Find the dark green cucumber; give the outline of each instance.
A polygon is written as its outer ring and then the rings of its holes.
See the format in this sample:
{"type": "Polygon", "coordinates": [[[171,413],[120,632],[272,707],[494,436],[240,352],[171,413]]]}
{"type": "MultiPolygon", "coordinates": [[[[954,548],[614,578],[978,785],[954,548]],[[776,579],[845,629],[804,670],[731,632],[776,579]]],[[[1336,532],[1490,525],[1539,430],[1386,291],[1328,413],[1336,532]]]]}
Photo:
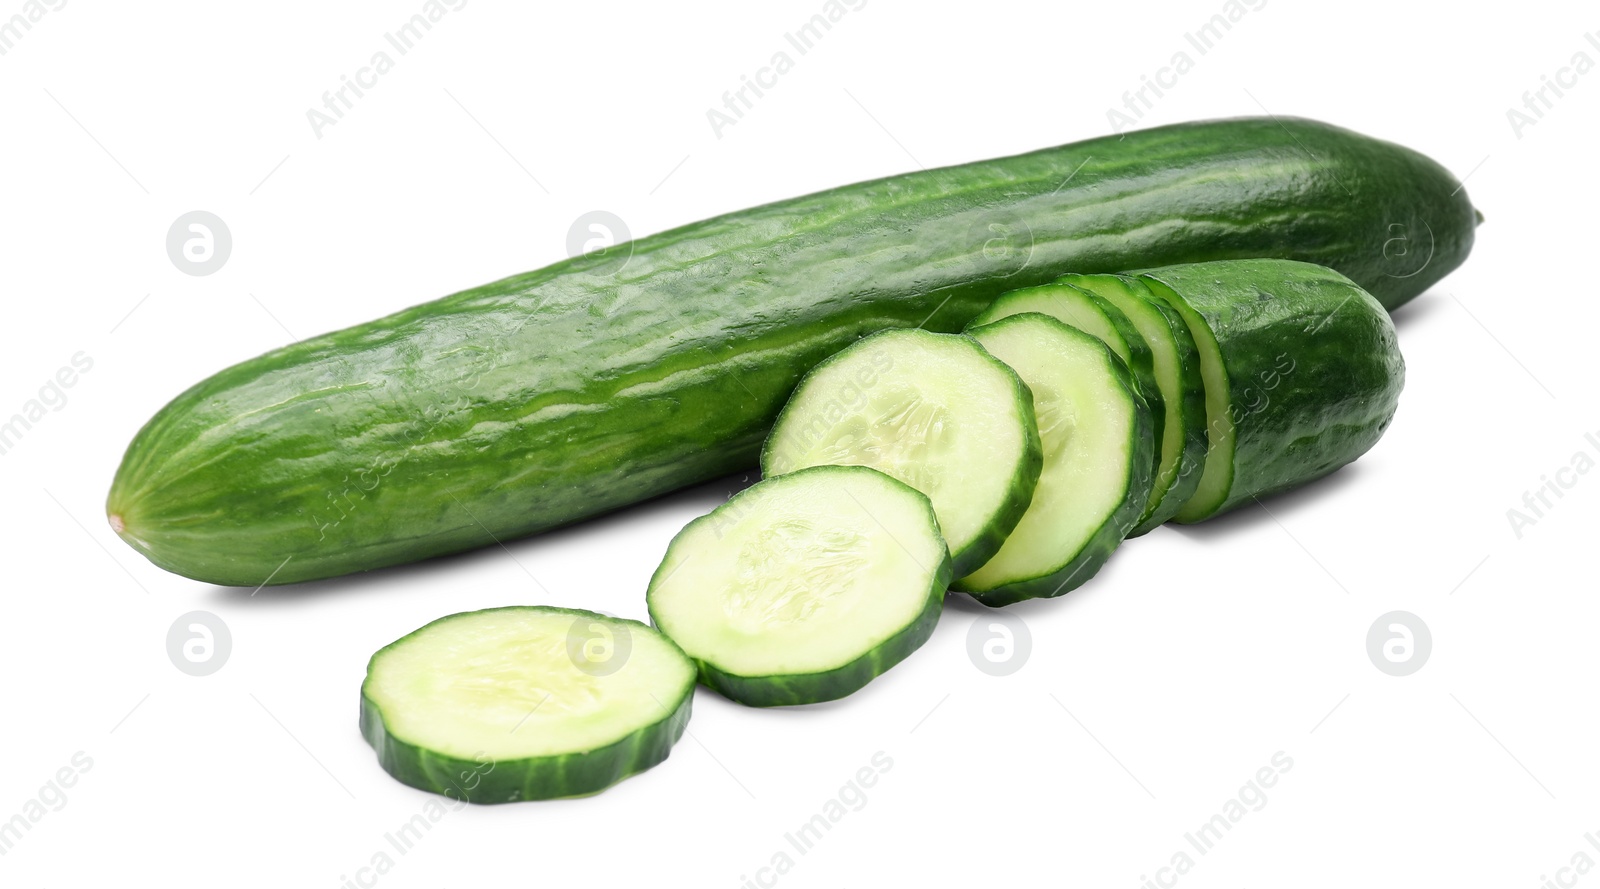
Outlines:
{"type": "Polygon", "coordinates": [[[1160,501],[1129,534],[1138,536],[1171,519],[1190,498],[1200,483],[1207,445],[1205,430],[1205,392],[1196,345],[1184,319],[1136,278],[1126,275],[1064,275],[1059,281],[1098,295],[1118,307],[1141,332],[1152,351],[1153,369],[1165,417],[1161,429],[1159,467],[1151,495],[1160,501]]]}
{"type": "MultiPolygon", "coordinates": [[[[1108,301],[1088,291],[1066,283],[1055,283],[1007,292],[969,324],[968,332],[1008,316],[1029,312],[1045,314],[1099,339],[1129,368],[1138,392],[1148,406],[1153,439],[1162,442],[1165,412],[1161,390],[1156,378],[1152,349],[1139,330],[1120,309],[1108,301]]],[[[1134,529],[1127,530],[1127,536],[1136,536],[1155,526],[1147,521],[1160,506],[1165,487],[1158,491],[1152,486],[1134,529]]],[[[1153,451],[1154,470],[1159,472],[1163,456],[1159,447],[1153,451]]]]}
{"type": "Polygon", "coordinates": [[[1404,365],[1391,319],[1374,297],[1340,273],[1312,264],[1281,260],[1239,260],[1168,267],[1139,273],[1142,280],[1181,314],[1196,341],[1206,390],[1206,428],[1209,445],[1204,471],[1196,492],[1174,518],[1180,522],[1196,522],[1272,493],[1321,477],[1358,458],[1375,444],[1391,422],[1404,381],[1404,365]]]}
{"type": "Polygon", "coordinates": [[[1308,120],[1255,118],[1168,126],[998,159],[870,181],[720,216],[445,297],[372,322],[290,345],[222,371],[178,396],[139,431],[123,458],[107,500],[108,519],[126,541],[162,568],[208,582],[250,586],[304,581],[422,559],[549,529],[754,465],[761,442],[788,394],[806,370],[865,334],[899,326],[957,332],[1004,290],[1044,283],[1062,275],[1223,258],[1280,255],[1341,269],[1393,308],[1463,262],[1473,240],[1474,210],[1448,171],[1409,149],[1308,120]]]}
{"type": "Polygon", "coordinates": [[[591,795],[665,760],[689,720],[695,668],[678,647],[648,625],[586,611],[533,606],[489,609],[452,615],[435,621],[381,649],[371,659],[362,689],[360,724],[382,767],[402,783],[469,802],[494,803],[591,795]]]}
{"type": "Polygon", "coordinates": [[[800,705],[837,699],[853,693],[912,653],[932,636],[952,574],[950,558],[930,501],[914,488],[868,467],[823,465],[760,481],[689,525],[675,537],[649,585],[647,601],[652,621],[683,648],[698,666],[701,682],[732,699],[751,706],[800,705]]]}

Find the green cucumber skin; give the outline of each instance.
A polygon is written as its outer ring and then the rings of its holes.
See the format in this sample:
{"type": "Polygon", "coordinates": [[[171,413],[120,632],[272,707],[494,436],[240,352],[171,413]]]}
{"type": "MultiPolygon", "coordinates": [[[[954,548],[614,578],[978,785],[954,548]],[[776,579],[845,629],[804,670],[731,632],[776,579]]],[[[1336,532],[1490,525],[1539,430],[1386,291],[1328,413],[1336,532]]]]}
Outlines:
{"type": "MultiPolygon", "coordinates": [[[[1151,437],[1156,443],[1161,441],[1165,418],[1164,401],[1155,379],[1151,350],[1143,336],[1122,311],[1109,301],[1090,291],[1069,283],[1058,282],[1004,294],[968,325],[967,334],[986,324],[993,323],[1008,314],[1006,304],[1013,294],[1057,288],[1066,288],[1079,295],[1101,313],[1122,340],[1128,354],[1126,362],[1135,382],[1137,391],[1146,403],[1151,423],[1151,437]]],[[[1129,537],[1139,536],[1156,526],[1146,521],[1161,504],[1159,496],[1148,497],[1138,524],[1127,533],[1129,537]]],[[[1160,446],[1152,450],[1152,464],[1159,468],[1160,446]]],[[[1058,319],[1070,325],[1068,319],[1058,319]]]]}
{"type": "Polygon", "coordinates": [[[1191,503],[1175,520],[1186,523],[1203,520],[1270,494],[1319,478],[1360,457],[1377,442],[1392,421],[1404,383],[1404,363],[1391,319],[1377,300],[1341,273],[1312,264],[1280,260],[1238,260],[1143,271],[1139,275],[1170,298],[1180,299],[1202,318],[1216,338],[1228,378],[1230,410],[1235,432],[1231,480],[1221,501],[1214,504],[1191,503]]]}
{"type": "Polygon", "coordinates": [[[1061,281],[1098,294],[1114,303],[1123,298],[1138,299],[1151,306],[1162,315],[1171,331],[1181,375],[1181,398],[1177,400],[1178,427],[1185,433],[1183,452],[1175,473],[1167,482],[1158,507],[1129,532],[1130,537],[1139,536],[1172,519],[1189,500],[1200,483],[1208,444],[1206,432],[1205,393],[1197,346],[1184,320],[1175,310],[1137,278],[1129,275],[1067,275],[1061,281]],[[1127,289],[1126,294],[1105,292],[1101,286],[1119,284],[1127,289]]]}
{"type": "Polygon", "coordinates": [[[107,513],[126,542],[164,569],[202,581],[249,587],[325,578],[462,551],[567,524],[754,465],[765,434],[793,386],[808,369],[863,335],[894,326],[957,332],[1002,291],[1085,272],[1244,256],[1287,256],[1344,270],[1393,308],[1419,293],[1463,260],[1472,242],[1475,211],[1448,171],[1409,149],[1308,120],[1252,118],[1168,126],[998,159],[870,181],[720,216],[475,288],[371,322],[296,343],[228,368],[177,396],[138,432],[124,456],[108,497],[107,513]],[[1433,238],[1426,266],[1411,269],[1420,242],[1397,261],[1393,239],[1426,228],[1433,238]]]}
{"type": "Polygon", "coordinates": [[[1104,345],[1107,364],[1134,404],[1134,419],[1128,444],[1131,473],[1128,494],[1119,508],[1073,558],[1048,575],[1014,582],[986,590],[974,590],[957,583],[956,589],[969,595],[981,604],[998,608],[1031,599],[1059,597],[1081,586],[1095,575],[1138,523],[1154,481],[1156,448],[1151,411],[1127,365],[1104,345]]]}
{"type": "MultiPolygon", "coordinates": [[[[1042,448],[1039,438],[1031,391],[1008,365],[988,353],[976,339],[962,335],[958,335],[973,344],[980,353],[1015,382],[1016,402],[1028,441],[1023,456],[1007,485],[1007,496],[983,522],[982,533],[961,550],[950,553],[954,576],[959,577],[980,567],[998,551],[1027,510],[1043,465],[1042,448]]],[[[776,453],[778,433],[782,429],[784,418],[795,399],[791,398],[774,422],[771,432],[762,447],[759,464],[763,477],[770,477],[788,472],[785,456],[776,453]]],[[[818,363],[811,373],[819,374],[835,361],[848,356],[842,351],[818,363]]],[[[917,331],[921,336],[944,336],[917,331]]],[[[803,378],[795,393],[799,393],[805,384],[803,378]]]]}
{"type": "MultiPolygon", "coordinates": [[[[359,722],[362,735],[375,750],[381,767],[395,779],[412,787],[468,802],[486,804],[581,797],[596,794],[633,775],[643,772],[664,761],[684,732],[691,714],[694,684],[688,683],[674,706],[661,720],[609,745],[586,752],[485,763],[441,754],[398,738],[389,729],[377,704],[362,691],[359,722]]],[[[548,609],[611,622],[618,619],[579,609],[548,609]]],[[[414,634],[410,634],[374,653],[368,669],[385,651],[414,634]]],[[[451,615],[432,622],[415,632],[459,615],[451,615]]],[[[641,622],[628,621],[646,629],[641,622]]]]}
{"type": "Polygon", "coordinates": [[[671,749],[681,737],[690,717],[693,696],[688,694],[672,712],[655,725],[608,746],[580,754],[496,762],[487,767],[479,762],[442,755],[400,740],[388,732],[376,705],[363,695],[360,722],[363,736],[377,753],[381,767],[400,783],[467,802],[484,804],[580,797],[596,794],[632,775],[648,770],[668,758],[671,749]]]}

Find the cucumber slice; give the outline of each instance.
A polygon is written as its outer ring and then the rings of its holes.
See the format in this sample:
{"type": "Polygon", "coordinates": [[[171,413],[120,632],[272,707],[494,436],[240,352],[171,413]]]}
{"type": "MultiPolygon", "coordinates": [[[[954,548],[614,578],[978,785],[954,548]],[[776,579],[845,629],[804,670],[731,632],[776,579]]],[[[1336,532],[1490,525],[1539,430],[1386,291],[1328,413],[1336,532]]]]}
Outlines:
{"type": "Polygon", "coordinates": [[[986,605],[1000,606],[1031,598],[1059,596],[1081,585],[1097,572],[1137,520],[1149,496],[1154,474],[1154,442],[1150,412],[1125,364],[1100,340],[1044,314],[1030,313],[1011,316],[972,331],[972,335],[989,351],[1012,366],[1029,386],[1034,396],[1044,454],[1044,465],[1031,506],[994,558],[956,584],[986,605]]]}
{"type": "Polygon", "coordinates": [[[1196,343],[1181,315],[1153,294],[1139,279],[1125,275],[1084,275],[1072,274],[1058,280],[1101,297],[1116,306],[1138,330],[1152,351],[1154,373],[1164,415],[1160,436],[1160,460],[1151,498],[1160,502],[1130,533],[1130,537],[1140,535],[1171,519],[1193,495],[1200,482],[1207,448],[1205,413],[1205,390],[1196,343]]]}
{"type": "Polygon", "coordinates": [[[949,557],[929,500],[915,489],[875,470],[858,466],[818,466],[763,480],[684,528],[674,539],[648,587],[647,602],[652,621],[681,646],[698,665],[701,681],[729,698],[753,706],[806,704],[836,699],[851,694],[905,658],[931,636],[952,576],[949,557]]]}
{"type": "Polygon", "coordinates": [[[1197,522],[1265,495],[1316,479],[1358,458],[1377,442],[1392,419],[1404,381],[1404,366],[1391,319],[1374,297],[1338,272],[1316,265],[1285,260],[1235,260],[1167,267],[1140,273],[1141,280],[1179,312],[1196,341],[1206,393],[1206,426],[1209,446],[1199,487],[1174,518],[1179,522],[1197,522]]]}
{"type": "Polygon", "coordinates": [[[764,446],[761,463],[764,476],[774,476],[813,465],[865,465],[882,471],[925,493],[931,501],[958,576],[981,565],[995,553],[1026,510],[1040,472],[1041,452],[1030,392],[1013,371],[967,336],[898,328],[869,336],[819,364],[803,379],[780,414],[764,446]]]}
{"type": "MultiPolygon", "coordinates": [[[[1141,333],[1121,310],[1105,299],[1069,284],[1055,283],[1011,291],[1001,296],[969,325],[968,331],[1009,316],[1029,312],[1045,314],[1099,339],[1129,367],[1138,389],[1150,409],[1154,441],[1162,441],[1165,412],[1160,388],[1155,376],[1152,351],[1141,333]]],[[[1153,488],[1129,537],[1144,533],[1156,525],[1144,524],[1160,505],[1163,490],[1153,488]]],[[[1160,470],[1161,453],[1153,454],[1155,472],[1160,470]]]]}
{"type": "Polygon", "coordinates": [[[645,624],[580,610],[533,606],[497,608],[457,614],[438,619],[378,651],[371,659],[362,689],[361,729],[387,773],[409,786],[476,803],[497,803],[582,796],[596,793],[665,759],[689,721],[695,669],[677,645],[645,624]]]}

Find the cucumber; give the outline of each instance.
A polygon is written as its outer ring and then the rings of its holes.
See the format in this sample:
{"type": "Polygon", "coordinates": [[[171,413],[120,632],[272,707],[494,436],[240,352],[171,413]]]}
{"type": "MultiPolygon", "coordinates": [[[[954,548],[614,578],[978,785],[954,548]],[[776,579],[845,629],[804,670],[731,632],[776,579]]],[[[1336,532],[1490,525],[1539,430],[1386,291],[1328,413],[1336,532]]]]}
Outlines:
{"type": "Polygon", "coordinates": [[[1006,317],[970,332],[986,349],[1014,368],[1032,390],[1045,459],[1031,506],[994,557],[955,585],[984,604],[997,607],[1026,599],[1061,596],[1093,577],[1139,519],[1153,485],[1155,448],[1151,414],[1126,365],[1100,340],[1045,314],[1029,313],[1006,317]]]}
{"type": "Polygon", "coordinates": [[[763,475],[774,476],[815,465],[862,465],[878,469],[924,493],[931,502],[958,577],[992,557],[1028,508],[1041,469],[1041,447],[1030,393],[1015,372],[969,337],[902,328],[867,337],[822,363],[804,378],[774,425],[760,458],[763,475]]]}
{"type": "Polygon", "coordinates": [[[361,695],[361,730],[387,772],[404,784],[474,803],[498,803],[591,795],[665,760],[689,720],[695,673],[694,665],[674,643],[644,624],[581,610],[533,606],[498,608],[456,614],[436,620],[378,651],[369,663],[361,695]]]}
{"type": "Polygon", "coordinates": [[[1136,278],[1123,275],[1064,275],[1060,281],[1102,297],[1120,309],[1144,337],[1152,352],[1153,368],[1164,417],[1160,434],[1160,463],[1151,496],[1159,503],[1130,533],[1130,537],[1140,535],[1171,519],[1193,494],[1200,482],[1207,445],[1205,430],[1205,392],[1196,344],[1181,316],[1136,278]]]}
{"type": "MultiPolygon", "coordinates": [[[[1149,407],[1153,439],[1162,442],[1165,413],[1161,391],[1155,375],[1152,350],[1139,331],[1122,311],[1109,302],[1089,292],[1064,283],[1057,283],[1005,293],[969,325],[968,332],[1002,318],[1026,312],[1040,312],[1097,338],[1125,363],[1133,375],[1137,390],[1149,407]]],[[[1137,522],[1144,523],[1160,505],[1162,492],[1153,486],[1137,522]]],[[[1155,525],[1141,526],[1137,523],[1127,536],[1143,533],[1155,525]]],[[[1155,470],[1160,471],[1163,456],[1159,449],[1154,449],[1155,470]]]]}
{"type": "Polygon", "coordinates": [[[761,481],[690,524],[675,537],[649,585],[647,600],[652,621],[694,659],[703,683],[735,701],[754,706],[796,705],[832,700],[851,694],[908,656],[932,635],[951,576],[951,563],[929,500],[918,491],[875,470],[857,466],[817,466],[761,481]]]}
{"type": "Polygon", "coordinates": [[[371,322],[289,345],[222,371],[181,394],[141,428],[126,451],[107,499],[108,520],[127,543],[160,567],[201,581],[254,587],[336,576],[474,548],[570,523],[754,465],[763,440],[790,391],[809,368],[865,334],[900,326],[957,332],[1003,291],[1050,282],[1060,275],[1249,256],[1279,256],[1319,262],[1347,273],[1393,308],[1464,261],[1476,221],[1466,194],[1446,169],[1410,150],[1313,121],[1258,118],[1186,124],[1121,134],[1012,157],[874,180],[725,215],[465,291],[371,322]]]}
{"type": "Polygon", "coordinates": [[[1199,487],[1175,517],[1177,522],[1198,522],[1262,496],[1316,479],[1358,458],[1376,443],[1392,420],[1404,382],[1404,365],[1391,319],[1377,300],[1339,272],[1307,263],[1270,259],[1228,261],[1175,266],[1142,272],[1139,277],[1181,314],[1197,344],[1206,394],[1206,427],[1209,446],[1199,487]]]}

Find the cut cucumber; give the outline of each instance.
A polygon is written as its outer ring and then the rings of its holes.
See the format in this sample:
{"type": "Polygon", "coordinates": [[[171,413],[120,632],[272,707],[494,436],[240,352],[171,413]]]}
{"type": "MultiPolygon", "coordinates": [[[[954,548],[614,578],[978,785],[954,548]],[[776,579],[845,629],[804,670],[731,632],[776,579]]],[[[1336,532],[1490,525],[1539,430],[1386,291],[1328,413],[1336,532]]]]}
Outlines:
{"type": "Polygon", "coordinates": [[[1030,313],[1011,316],[973,330],[972,335],[993,355],[1011,365],[1032,390],[1044,453],[1042,470],[1031,506],[995,556],[974,573],[960,579],[956,588],[971,593],[982,603],[996,607],[1027,599],[1062,595],[1082,584],[1097,572],[1137,520],[1147,500],[1154,475],[1154,442],[1150,412],[1125,364],[1100,340],[1044,314],[1030,313]]]}
{"type": "Polygon", "coordinates": [[[672,542],[648,589],[647,600],[652,621],[687,652],[698,666],[701,682],[732,699],[753,706],[806,704],[836,699],[854,692],[919,648],[933,632],[952,573],[948,554],[930,503],[922,493],[880,472],[860,466],[817,466],[761,481],[685,527],[672,542]]]}
{"type": "MultiPolygon", "coordinates": [[[[1150,409],[1154,441],[1162,441],[1165,413],[1162,396],[1154,371],[1152,350],[1139,329],[1112,303],[1088,291],[1063,283],[1057,283],[1012,291],[1004,294],[970,324],[968,331],[1009,316],[1029,312],[1045,314],[1099,339],[1129,367],[1140,394],[1150,409]]],[[[1163,492],[1153,487],[1138,520],[1143,524],[1158,508],[1163,492]]],[[[1155,526],[1137,524],[1128,536],[1135,536],[1155,526]]],[[[1161,455],[1158,448],[1154,458],[1156,471],[1160,471],[1161,455]]]]}
{"type": "MultiPolygon", "coordinates": [[[[228,368],[179,394],[140,430],[124,455],[106,502],[107,518],[125,542],[157,566],[205,582],[254,588],[353,573],[475,548],[565,525],[751,467],[784,401],[804,372],[865,334],[898,326],[958,331],[1005,289],[1044,283],[1068,271],[1101,271],[1240,256],[1281,256],[1323,263],[1348,274],[1393,308],[1422,292],[1467,258],[1478,217],[1457,177],[1414,151],[1317,122],[1275,116],[1163,126],[1018,155],[862,182],[722,215],[466,290],[365,324],[297,342],[228,368]]],[[[417,291],[367,294],[373,304],[399,304],[417,291]]],[[[339,212],[331,195],[312,212],[339,212]]],[[[377,252],[350,261],[390,262],[377,252]]]]}
{"type": "Polygon", "coordinates": [[[1065,275],[1059,280],[1103,298],[1121,310],[1142,335],[1152,352],[1153,368],[1164,419],[1160,429],[1160,459],[1151,499],[1159,503],[1130,533],[1130,537],[1140,535],[1171,519],[1187,502],[1200,483],[1207,445],[1205,430],[1205,392],[1195,340],[1180,315],[1152,293],[1142,282],[1132,276],[1103,274],[1083,275],[1065,275]]]}
{"type": "Polygon", "coordinates": [[[1392,322],[1377,299],[1338,272],[1305,262],[1255,259],[1181,265],[1141,272],[1141,280],[1179,312],[1197,343],[1206,393],[1206,427],[1209,444],[1200,485],[1174,520],[1194,523],[1268,494],[1318,478],[1358,458],[1377,442],[1393,417],[1404,380],[1404,367],[1392,322]]]}
{"type": "Polygon", "coordinates": [[[371,659],[362,689],[361,729],[386,771],[404,784],[470,802],[495,803],[591,795],[664,760],[689,721],[695,667],[674,643],[645,624],[580,610],[534,606],[499,608],[456,614],[434,621],[378,651],[371,659]]]}
{"type": "Polygon", "coordinates": [[[902,328],[869,336],[818,365],[801,382],[777,420],[761,454],[763,475],[773,476],[813,465],[865,465],[882,471],[925,493],[932,503],[958,575],[984,564],[997,550],[1027,508],[1040,472],[1041,453],[1030,393],[1018,376],[969,337],[902,328]]]}

